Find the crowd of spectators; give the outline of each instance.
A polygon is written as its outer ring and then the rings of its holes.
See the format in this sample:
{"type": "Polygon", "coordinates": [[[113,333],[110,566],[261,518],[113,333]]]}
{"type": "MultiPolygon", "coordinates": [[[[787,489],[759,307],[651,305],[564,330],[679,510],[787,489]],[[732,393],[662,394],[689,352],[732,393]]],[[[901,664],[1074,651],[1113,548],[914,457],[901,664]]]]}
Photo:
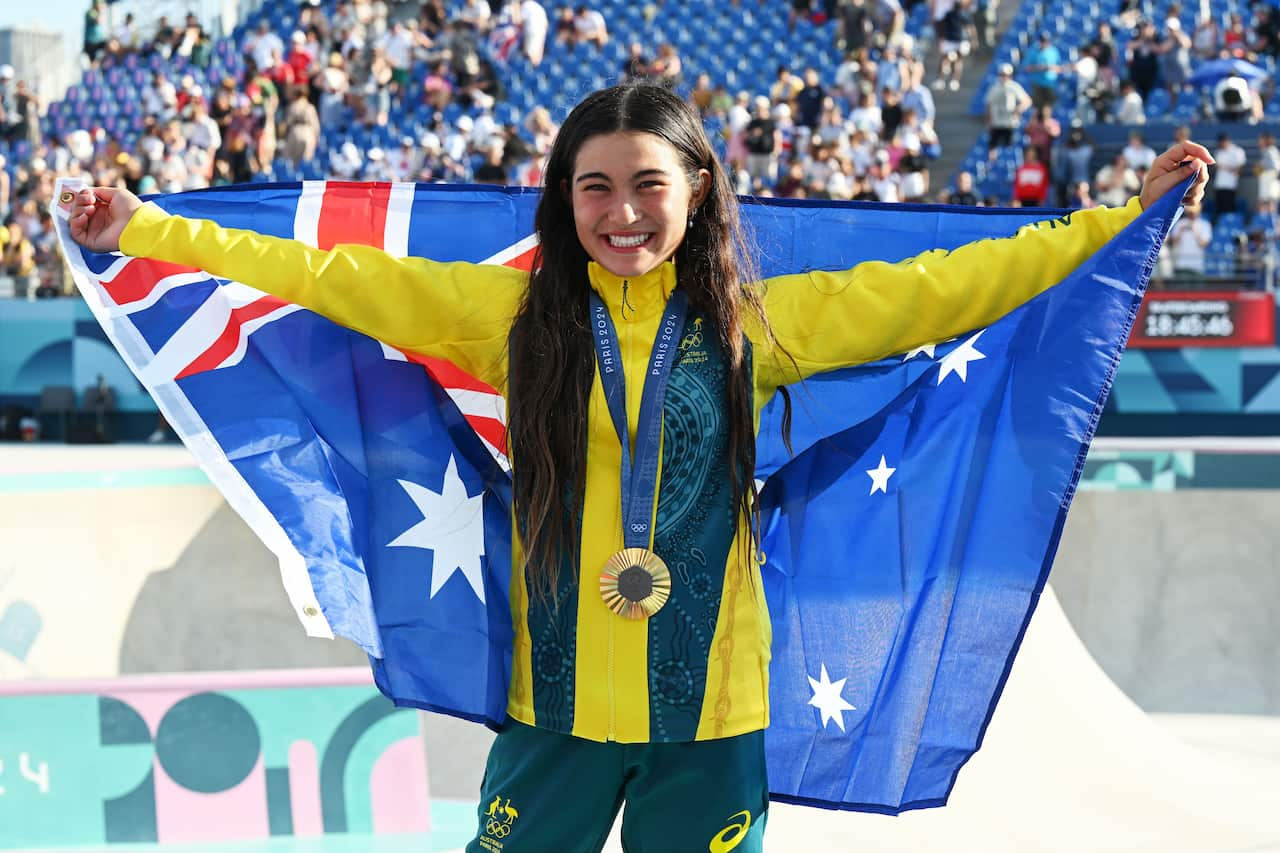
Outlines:
{"type": "MultiPolygon", "coordinates": [[[[20,162],[10,163],[7,157],[0,153],[0,280],[19,280],[31,283],[32,292],[41,285],[40,272],[60,273],[53,220],[48,211],[53,190],[56,162],[52,165],[37,149],[36,155],[20,162]]],[[[34,148],[40,144],[39,99],[16,74],[10,65],[0,65],[0,138],[8,145],[22,143],[34,148]]],[[[60,291],[60,281],[46,284],[42,295],[54,295],[60,291]]]]}
{"type": "MultiPolygon", "coordinates": [[[[1150,6],[1137,0],[1123,0],[1116,15],[1100,22],[1071,59],[1052,33],[1041,32],[1019,58],[1019,68],[1002,63],[982,99],[987,136],[987,163],[994,165],[1015,144],[1012,184],[1008,196],[986,198],[980,203],[1079,208],[1121,204],[1138,190],[1156,154],[1141,130],[1153,112],[1169,113],[1179,104],[1182,119],[1230,124],[1261,122],[1274,89],[1274,75],[1266,72],[1280,56],[1280,11],[1261,1],[1229,14],[1225,29],[1208,1],[1201,3],[1192,28],[1178,0],[1169,4],[1156,21],[1145,15],[1150,6]],[[1108,163],[1095,170],[1094,147],[1086,129],[1089,124],[1114,122],[1134,128],[1127,145],[1108,163]],[[1074,87],[1074,103],[1059,104],[1059,95],[1074,87]]],[[[1278,236],[1274,213],[1277,202],[1280,153],[1271,133],[1260,133],[1254,160],[1224,132],[1210,147],[1217,159],[1208,204],[1180,222],[1167,242],[1156,272],[1158,282],[1179,285],[1211,275],[1274,286],[1278,236]],[[1241,192],[1243,179],[1256,178],[1247,195],[1241,192]]],[[[957,176],[948,200],[974,200],[974,176],[965,172],[957,176]]],[[[1177,128],[1174,140],[1156,140],[1159,146],[1191,135],[1186,125],[1177,128]]]]}
{"type": "Polygon", "coordinates": [[[1031,75],[1034,105],[1053,102],[1060,77],[1074,78],[1077,116],[1085,123],[1114,122],[1133,125],[1145,123],[1153,92],[1163,92],[1161,104],[1192,103],[1198,117],[1225,122],[1259,122],[1265,114],[1264,106],[1274,91],[1274,75],[1267,71],[1280,56],[1280,10],[1265,2],[1251,2],[1245,11],[1229,11],[1225,28],[1209,2],[1201,2],[1193,26],[1188,26],[1181,2],[1170,3],[1159,21],[1145,16],[1140,0],[1124,0],[1117,15],[1098,22],[1090,38],[1078,49],[1078,57],[1070,62],[1051,34],[1043,33],[1023,57],[1022,68],[1031,75]],[[1217,60],[1238,62],[1234,73],[1214,74],[1201,85],[1192,85],[1192,77],[1202,64],[1217,60]]]}
{"type": "MultiPolygon", "coordinates": [[[[241,41],[237,71],[211,83],[206,75],[216,47],[194,14],[175,26],[162,16],[152,27],[141,26],[131,13],[115,21],[105,0],[90,0],[84,19],[83,65],[104,73],[123,68],[156,67],[136,60],[180,58],[189,71],[176,79],[158,69],[138,91],[143,126],[136,140],[127,142],[97,128],[76,128],[61,138],[41,138],[38,104],[9,70],[0,69],[0,95],[5,95],[5,137],[28,139],[26,160],[0,172],[0,213],[6,214],[2,276],[20,292],[43,296],[67,291],[48,220],[54,175],[81,175],[95,184],[123,186],[140,194],[178,191],[253,180],[268,175],[313,173],[347,179],[449,181],[535,185],[557,128],[547,108],[535,107],[517,123],[499,123],[494,107],[503,100],[501,63],[542,64],[548,41],[600,49],[612,38],[606,18],[588,5],[551,7],[534,0],[469,0],[459,6],[424,0],[413,9],[374,0],[340,0],[329,14],[314,2],[303,2],[290,32],[277,32],[265,20],[241,41]],[[413,133],[399,131],[392,143],[370,144],[368,131],[387,130],[393,110],[422,105],[430,112],[413,133]],[[351,129],[352,136],[319,158],[321,135],[331,128],[351,129]],[[467,111],[454,117],[453,103],[467,111]]],[[[820,80],[817,70],[780,68],[768,92],[730,92],[704,74],[687,86],[681,57],[673,44],[632,44],[617,79],[646,79],[686,91],[727,150],[727,165],[740,192],[779,196],[918,201],[930,197],[928,162],[940,152],[925,65],[902,28],[904,9],[894,0],[840,0],[824,4],[793,3],[793,11],[828,27],[847,57],[832,80],[820,80]]],[[[940,86],[960,72],[957,54],[941,67],[940,86]]],[[[971,25],[952,40],[953,53],[968,53],[971,25]]],[[[958,0],[966,14],[973,0],[958,0]]]]}
{"type": "Polygon", "coordinates": [[[689,99],[715,127],[720,127],[725,141],[725,164],[739,193],[769,196],[893,202],[931,199],[929,164],[942,151],[933,123],[936,111],[933,95],[925,80],[926,68],[910,37],[903,34],[874,53],[868,46],[849,52],[831,81],[823,81],[815,68],[804,68],[799,74],[780,66],[767,93],[736,92],[732,96],[721,87],[713,88],[709,79],[701,76],[693,86],[689,99]]]}
{"type": "MultiPolygon", "coordinates": [[[[331,12],[303,0],[293,30],[279,33],[264,21],[242,41],[243,54],[234,72],[211,84],[200,72],[209,68],[215,46],[194,14],[175,27],[164,17],[142,29],[131,12],[115,23],[105,0],[90,0],[84,19],[83,68],[101,73],[144,67],[157,55],[165,61],[137,91],[143,126],[134,142],[92,127],[78,127],[60,138],[41,136],[39,103],[8,66],[0,68],[0,139],[27,142],[21,162],[0,161],[0,288],[35,297],[68,293],[49,215],[55,175],[82,176],[93,184],[122,186],[140,194],[177,191],[249,181],[276,172],[281,165],[310,168],[314,175],[357,179],[537,183],[539,155],[547,151],[555,130],[545,109],[534,109],[521,127],[498,125],[492,109],[503,93],[491,56],[506,61],[517,51],[532,65],[541,63],[548,31],[547,13],[536,0],[490,4],[487,0],[471,0],[451,16],[441,0],[424,0],[414,16],[378,0],[340,0],[331,12]],[[317,156],[323,128],[386,129],[393,106],[420,103],[435,110],[424,130],[387,146],[342,144],[322,163],[317,156]],[[476,112],[447,123],[442,114],[454,103],[476,112]],[[169,61],[178,59],[192,72],[172,80],[169,61]],[[414,68],[429,70],[413,81],[414,68]]],[[[580,24],[574,37],[590,40],[606,37],[580,24]]]]}
{"type": "MultiPolygon", "coordinates": [[[[1155,271],[1156,286],[1181,286],[1210,274],[1248,287],[1277,286],[1276,273],[1279,265],[1280,218],[1275,214],[1280,200],[1280,151],[1273,133],[1264,130],[1257,137],[1257,155],[1251,160],[1245,149],[1224,132],[1208,144],[1215,161],[1207,201],[1211,216],[1199,205],[1187,208],[1188,214],[1171,233],[1155,271]],[[1253,190],[1247,205],[1240,189],[1245,176],[1254,178],[1253,190]],[[1215,242],[1215,227],[1221,228],[1230,245],[1215,242]],[[1224,263],[1210,264],[1215,252],[1224,263]]],[[[1011,196],[978,198],[972,173],[958,172],[953,186],[942,191],[937,200],[953,204],[1000,206],[1053,206],[1074,209],[1122,205],[1137,194],[1157,154],[1141,128],[1132,129],[1124,146],[1102,167],[1094,170],[1095,145],[1077,119],[1064,130],[1048,105],[1032,110],[1029,97],[1026,108],[1034,113],[1022,129],[1026,143],[1015,171],[1011,196]]],[[[1176,127],[1172,140],[1153,140],[1159,148],[1192,138],[1190,125],[1176,127]]]]}
{"type": "MultiPolygon", "coordinates": [[[[331,13],[307,0],[287,33],[264,22],[243,38],[233,72],[218,80],[188,72],[175,80],[157,70],[139,90],[142,131],[131,145],[96,128],[78,128],[59,138],[41,138],[38,101],[8,68],[0,68],[0,138],[26,142],[23,162],[0,163],[0,280],[13,280],[19,293],[43,296],[68,292],[49,214],[55,175],[81,175],[95,184],[124,186],[139,194],[187,190],[288,174],[371,180],[457,181],[536,185],[557,127],[548,108],[537,106],[517,121],[499,121],[504,63],[543,64],[549,41],[602,51],[613,36],[604,15],[587,5],[552,7],[535,0],[467,0],[461,6],[432,0],[389,6],[381,0],[339,0],[331,13]],[[350,136],[320,156],[322,135],[335,129],[350,136]],[[411,132],[392,120],[407,109],[422,118],[411,132]]],[[[828,80],[815,68],[778,67],[768,91],[730,90],[704,73],[689,81],[674,44],[632,43],[616,69],[617,80],[646,79],[684,91],[719,140],[733,184],[739,193],[796,198],[1075,206],[1122,203],[1139,185],[1149,162],[1128,154],[1090,175],[1092,146],[1078,121],[1063,128],[1051,109],[1062,57],[1046,39],[1025,57],[1031,92],[1013,80],[1013,68],[1003,68],[986,97],[992,152],[1012,144],[1024,118],[1026,146],[1010,198],[981,198],[972,176],[962,172],[950,186],[937,186],[928,169],[942,148],[935,128],[934,91],[955,90],[972,47],[984,40],[992,0],[794,0],[792,23],[804,16],[827,32],[844,59],[828,80]],[[928,2],[937,46],[928,58],[903,26],[914,2],[928,2]]],[[[113,25],[105,0],[91,0],[84,20],[84,67],[104,72],[159,55],[194,71],[208,69],[218,51],[194,14],[175,26],[162,16],[152,28],[140,28],[130,13],[113,25]]],[[[1261,150],[1259,206],[1275,206],[1279,155],[1273,143],[1261,150]]],[[[1229,192],[1231,154],[1220,147],[1217,193],[1229,192]]]]}

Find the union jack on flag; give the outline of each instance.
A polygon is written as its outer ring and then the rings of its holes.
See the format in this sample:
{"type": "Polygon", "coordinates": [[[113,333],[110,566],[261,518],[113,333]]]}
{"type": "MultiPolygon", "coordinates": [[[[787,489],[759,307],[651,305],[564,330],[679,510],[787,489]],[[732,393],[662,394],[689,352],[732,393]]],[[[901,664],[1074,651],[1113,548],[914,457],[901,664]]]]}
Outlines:
{"type": "MultiPolygon", "coordinates": [[[[777,405],[762,415],[756,476],[761,480],[763,579],[774,631],[767,751],[773,798],[834,808],[893,812],[944,804],[961,767],[978,747],[1049,569],[1072,493],[1152,265],[1182,196],[1175,188],[1068,278],[985,329],[879,362],[817,375],[798,388],[792,455],[783,449],[777,405]]],[[[510,481],[503,397],[449,362],[406,353],[237,282],[155,261],[86,252],[68,239],[64,210],[58,213],[58,232],[78,285],[109,337],[227,500],[280,559],[285,588],[309,635],[348,637],[369,653],[378,687],[396,702],[500,726],[504,720],[512,653],[510,481]]],[[[305,182],[227,187],[155,198],[167,211],[329,248],[341,242],[374,245],[393,254],[530,267],[536,191],[466,186],[305,182]]],[[[1047,212],[773,201],[743,206],[766,277],[809,269],[841,269],[1010,233],[1047,212]]]]}

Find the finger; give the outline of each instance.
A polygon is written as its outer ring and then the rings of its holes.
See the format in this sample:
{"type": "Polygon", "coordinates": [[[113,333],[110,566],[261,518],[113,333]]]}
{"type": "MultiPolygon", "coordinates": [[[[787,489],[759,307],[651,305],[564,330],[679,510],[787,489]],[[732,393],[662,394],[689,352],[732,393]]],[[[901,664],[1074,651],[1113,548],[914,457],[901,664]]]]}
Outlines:
{"type": "Polygon", "coordinates": [[[1207,149],[1196,143],[1188,141],[1183,141],[1175,144],[1168,149],[1162,157],[1166,162],[1175,164],[1190,158],[1202,161],[1210,166],[1216,162],[1207,149]]]}
{"type": "Polygon", "coordinates": [[[1183,177],[1189,175],[1194,168],[1200,165],[1198,160],[1178,155],[1182,153],[1170,149],[1154,161],[1150,172],[1153,176],[1158,177],[1168,174],[1173,174],[1183,177]]]}
{"type": "MultiPolygon", "coordinates": [[[[1152,198],[1158,198],[1191,175],[1191,169],[1197,165],[1193,162],[1192,164],[1153,176],[1150,180],[1149,193],[1143,193],[1152,198]]],[[[1201,169],[1201,175],[1205,175],[1205,170],[1201,169]]],[[[1199,182],[1193,182],[1193,187],[1199,182]]]]}
{"type": "Polygon", "coordinates": [[[1211,153],[1203,146],[1193,142],[1188,141],[1182,144],[1184,148],[1189,155],[1197,158],[1209,165],[1215,164],[1216,162],[1211,153]]]}

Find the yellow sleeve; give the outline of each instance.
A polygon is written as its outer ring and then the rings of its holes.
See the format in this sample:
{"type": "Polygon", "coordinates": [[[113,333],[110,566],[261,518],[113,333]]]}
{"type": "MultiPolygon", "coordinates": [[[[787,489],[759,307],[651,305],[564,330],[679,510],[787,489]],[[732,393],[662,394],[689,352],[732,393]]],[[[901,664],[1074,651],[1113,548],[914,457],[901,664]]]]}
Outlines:
{"type": "Polygon", "coordinates": [[[747,326],[755,351],[755,379],[757,406],[767,401],[779,386],[813,374],[876,360],[923,345],[943,341],[989,324],[1060,281],[1142,213],[1137,197],[1122,208],[1075,211],[1061,218],[1028,224],[1011,237],[978,240],[952,250],[933,250],[896,263],[864,262],[850,270],[781,276],[763,282],[766,313],[776,340],[796,362],[764,343],[758,329],[747,326]]]}
{"type": "Polygon", "coordinates": [[[418,258],[395,258],[376,248],[345,243],[325,252],[293,240],[260,235],[253,231],[223,228],[214,222],[169,215],[150,202],[136,212],[120,237],[122,253],[196,267],[281,298],[396,347],[451,361],[463,370],[505,393],[507,337],[527,286],[528,273],[502,266],[436,262],[418,258]]]}

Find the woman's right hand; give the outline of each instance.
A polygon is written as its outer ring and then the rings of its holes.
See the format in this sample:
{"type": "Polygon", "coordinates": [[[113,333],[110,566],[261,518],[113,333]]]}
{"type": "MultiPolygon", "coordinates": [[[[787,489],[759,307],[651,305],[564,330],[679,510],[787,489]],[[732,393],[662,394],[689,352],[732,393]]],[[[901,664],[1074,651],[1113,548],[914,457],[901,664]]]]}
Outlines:
{"type": "Polygon", "coordinates": [[[137,196],[127,190],[107,187],[91,187],[74,191],[70,202],[69,223],[70,234],[77,243],[92,251],[103,253],[119,251],[121,235],[132,216],[144,204],[137,196]]]}

